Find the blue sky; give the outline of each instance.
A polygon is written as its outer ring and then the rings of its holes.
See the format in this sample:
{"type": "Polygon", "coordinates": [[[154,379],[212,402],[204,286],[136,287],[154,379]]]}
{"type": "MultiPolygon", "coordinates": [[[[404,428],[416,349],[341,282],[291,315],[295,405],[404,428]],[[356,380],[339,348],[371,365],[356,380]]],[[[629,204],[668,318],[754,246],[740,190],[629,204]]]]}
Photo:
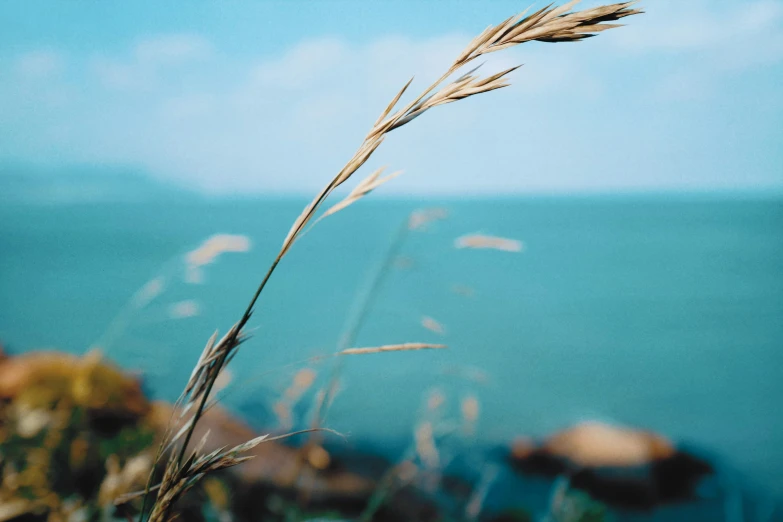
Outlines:
{"type": "MultiPolygon", "coordinates": [[[[528,1],[335,2],[51,2],[4,0],[0,8],[0,164],[134,166],[158,178],[214,193],[312,193],[334,174],[351,155],[382,108],[408,78],[416,75],[413,91],[440,74],[474,34],[528,6],[528,1]]],[[[512,87],[437,109],[391,135],[367,167],[387,166],[406,173],[382,190],[394,194],[488,194],[526,192],[757,190],[783,190],[783,0],[646,0],[646,15],[627,19],[628,26],[577,44],[529,44],[496,55],[486,65],[488,71],[524,62],[512,76],[512,87]]]]}

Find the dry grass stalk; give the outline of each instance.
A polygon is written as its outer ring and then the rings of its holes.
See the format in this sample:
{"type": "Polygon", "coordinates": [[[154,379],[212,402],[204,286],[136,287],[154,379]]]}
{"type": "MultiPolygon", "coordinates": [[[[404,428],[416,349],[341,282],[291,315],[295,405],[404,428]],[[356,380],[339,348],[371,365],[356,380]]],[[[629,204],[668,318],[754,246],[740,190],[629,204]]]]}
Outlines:
{"type": "Polygon", "coordinates": [[[167,465],[156,502],[150,515],[150,521],[168,521],[173,505],[203,477],[207,474],[234,466],[251,458],[241,455],[267,439],[267,434],[227,450],[222,448],[205,455],[198,456],[206,441],[206,435],[182,466],[167,465]]]}
{"type": "MultiPolygon", "coordinates": [[[[372,270],[366,283],[360,287],[354,299],[343,333],[339,339],[335,355],[339,356],[341,351],[349,348],[355,343],[357,336],[369,314],[385,279],[391,271],[402,247],[412,230],[410,226],[413,214],[412,213],[398,229],[388,247],[387,251],[376,268],[372,270]]],[[[312,422],[312,426],[316,427],[322,424],[329,409],[334,400],[343,362],[341,357],[333,367],[327,388],[319,393],[319,399],[316,403],[312,422]]],[[[307,444],[318,444],[317,433],[307,444]]]]}
{"type": "Polygon", "coordinates": [[[463,424],[462,428],[465,435],[472,435],[475,433],[475,429],[480,413],[480,404],[477,398],[472,395],[464,397],[460,405],[463,424]]]}
{"type": "Polygon", "coordinates": [[[445,335],[445,327],[438,321],[431,317],[426,316],[421,319],[421,325],[425,328],[433,332],[441,335],[445,335]]]}
{"type": "Polygon", "coordinates": [[[414,258],[410,256],[399,256],[393,260],[393,265],[395,269],[402,270],[409,270],[415,266],[416,262],[414,258]]]}
{"type": "MultiPolygon", "coordinates": [[[[241,235],[215,234],[206,239],[196,248],[188,252],[183,256],[177,256],[164,264],[159,275],[148,281],[137,290],[121,310],[109,323],[106,329],[90,347],[106,350],[126,332],[131,323],[134,314],[147,306],[164,292],[169,284],[183,268],[182,263],[184,257],[184,281],[191,284],[199,284],[204,282],[203,265],[214,263],[221,254],[229,252],[248,252],[251,246],[249,238],[241,235]]],[[[174,319],[180,319],[193,316],[198,314],[198,304],[194,307],[169,307],[169,318],[174,319]]]]}
{"type": "Polygon", "coordinates": [[[423,422],[415,429],[415,442],[416,452],[420,460],[427,469],[433,470],[439,468],[440,458],[435,441],[434,428],[431,422],[423,422]]]}
{"type": "Polygon", "coordinates": [[[457,376],[456,377],[482,385],[486,385],[491,381],[489,374],[484,370],[480,368],[470,366],[450,365],[445,367],[441,368],[440,373],[443,375],[457,376]]]}
{"type": "Polygon", "coordinates": [[[421,209],[413,211],[409,216],[408,227],[411,230],[420,230],[425,228],[431,222],[444,219],[448,217],[448,213],[447,209],[441,208],[433,208],[429,209],[421,209]]]}
{"type": "Polygon", "coordinates": [[[441,390],[435,389],[430,392],[427,398],[426,405],[427,411],[430,413],[434,412],[439,409],[444,405],[446,401],[446,397],[441,390]]]}
{"type": "Polygon", "coordinates": [[[477,520],[481,513],[484,502],[493,484],[496,480],[499,474],[500,470],[498,466],[494,464],[490,464],[484,468],[477,486],[473,492],[465,508],[465,513],[467,520],[477,520]]]}
{"type": "Polygon", "coordinates": [[[377,188],[403,173],[400,170],[382,178],[380,176],[386,168],[382,167],[374,172],[369,176],[357,184],[351,192],[341,201],[326,210],[314,224],[322,219],[339,211],[349,206],[364,197],[377,188]]]}
{"type": "Polygon", "coordinates": [[[291,402],[297,402],[306,391],[311,387],[315,380],[317,375],[315,371],[308,368],[297,371],[294,377],[291,385],[285,392],[285,397],[291,402]]]}
{"type": "Polygon", "coordinates": [[[419,474],[419,469],[410,459],[406,459],[389,469],[380,479],[377,486],[364,511],[359,518],[359,522],[370,522],[375,514],[389,497],[404,487],[410,484],[416,479],[419,474]]]}
{"type": "Polygon", "coordinates": [[[423,477],[422,487],[431,492],[435,491],[440,480],[440,474],[444,466],[444,461],[440,453],[437,448],[435,436],[435,427],[431,421],[424,421],[417,426],[414,432],[414,442],[416,454],[423,467],[426,472],[423,477]]]}
{"type": "Polygon", "coordinates": [[[491,26],[469,44],[443,75],[408,104],[395,112],[394,109],[411,84],[412,79],[399,91],[379,117],[354,155],[303,211],[297,218],[283,242],[281,253],[285,254],[332,191],[346,181],[366,162],[382,143],[388,133],[407,124],[427,111],[435,107],[508,86],[505,77],[519,67],[514,67],[483,78],[473,74],[477,68],[440,87],[443,82],[453,74],[481,56],[530,41],[556,42],[577,41],[593,36],[598,32],[619,26],[605,23],[642,12],[631,8],[635,2],[625,2],[569,13],[580,0],[575,0],[561,7],[548,6],[523,19],[524,13],[510,18],[496,26],[491,26]]]}
{"type": "Polygon", "coordinates": [[[459,249],[469,248],[470,249],[490,249],[509,252],[521,252],[524,247],[522,241],[506,238],[477,234],[461,236],[455,240],[455,247],[459,249]]]}
{"type": "MultiPolygon", "coordinates": [[[[148,497],[151,492],[158,491],[158,497],[148,520],[171,520],[170,511],[177,500],[191,489],[207,474],[234,466],[253,458],[252,456],[240,456],[254,448],[262,442],[272,442],[316,431],[312,429],[306,429],[275,436],[263,435],[228,449],[224,447],[205,455],[199,455],[203,449],[209,436],[209,431],[190,453],[188,459],[179,469],[171,464],[175,457],[171,455],[162,480],[160,484],[153,486],[148,486],[145,490],[126,494],[115,499],[114,504],[119,505],[140,497],[148,497]]],[[[343,437],[340,432],[320,427],[317,431],[325,431],[343,437]]]]}
{"type": "MultiPolygon", "coordinates": [[[[202,440],[186,461],[185,456],[196,425],[206,408],[208,399],[225,365],[234,355],[238,346],[246,339],[240,332],[237,324],[225,336],[217,341],[217,331],[209,339],[190,377],[183,393],[175,404],[173,418],[164,436],[165,443],[161,446],[155,459],[156,464],[167,450],[172,449],[160,485],[157,498],[149,518],[150,522],[168,522],[175,501],[189,490],[208,472],[227,468],[244,461],[245,457],[238,457],[239,453],[252,448],[267,437],[260,437],[231,449],[199,457],[198,453],[206,440],[202,440]],[[172,451],[182,437],[185,440],[179,444],[179,451],[172,451]],[[179,422],[184,422],[176,433],[172,434],[179,422]]],[[[152,474],[147,485],[144,504],[140,517],[145,515],[146,501],[152,485],[152,474]]]]}
{"type": "Polygon", "coordinates": [[[466,285],[458,284],[453,284],[450,288],[452,292],[465,297],[473,297],[475,294],[475,290],[471,287],[466,285]]]}
{"type": "Polygon", "coordinates": [[[412,351],[428,349],[444,349],[448,346],[441,344],[417,343],[405,343],[403,344],[387,345],[375,347],[357,348],[348,348],[337,353],[340,355],[351,355],[366,354],[390,352],[408,351],[412,351]]]}
{"type": "MultiPolygon", "coordinates": [[[[217,377],[244,339],[244,329],[251,317],[257,301],[277,266],[324,202],[334,190],[353,176],[369,159],[382,143],[388,133],[405,125],[435,107],[508,86],[506,76],[517,67],[483,78],[475,74],[476,68],[441,87],[451,75],[481,56],[529,41],[560,42],[580,40],[618,25],[605,23],[641,12],[631,8],[634,2],[625,2],[569,13],[578,0],[559,7],[548,6],[527,17],[515,16],[496,26],[489,27],[470,43],[441,77],[404,107],[394,110],[412,81],[402,88],[378,118],[351,159],[318,194],[297,218],[284,240],[280,250],[257,288],[241,318],[221,341],[215,342],[215,335],[210,339],[177,405],[182,408],[178,421],[193,412],[180,431],[168,442],[168,447],[183,439],[178,451],[171,452],[150,518],[154,522],[169,522],[173,502],[208,472],[232,466],[245,460],[238,455],[264,439],[257,439],[229,450],[202,456],[196,450],[185,460],[185,456],[194,429],[205,409],[217,377]]],[[[405,345],[391,345],[372,348],[344,349],[341,355],[436,348],[443,346],[412,343],[405,345]]],[[[332,213],[364,197],[382,181],[371,176],[371,181],[353,191],[349,201],[332,213]]],[[[213,248],[208,248],[203,256],[195,256],[194,262],[199,265],[210,261],[213,248]]],[[[141,519],[146,515],[142,508],[141,519]]]]}
{"type": "Polygon", "coordinates": [[[163,292],[166,282],[164,276],[158,276],[144,284],[134,295],[132,299],[134,306],[140,308],[145,306],[163,292]]]}
{"type": "Polygon", "coordinates": [[[250,248],[250,241],[248,237],[243,235],[218,234],[210,237],[195,249],[187,253],[185,257],[187,265],[198,267],[213,263],[217,257],[223,253],[232,252],[247,252],[250,248]]]}
{"type": "Polygon", "coordinates": [[[172,303],[168,308],[168,316],[172,319],[181,319],[194,317],[200,314],[200,310],[201,308],[197,300],[188,299],[172,303]]]}
{"type": "Polygon", "coordinates": [[[167,283],[167,277],[160,275],[148,281],[138,289],[120,311],[109,323],[106,329],[96,341],[91,344],[91,349],[100,349],[105,350],[125,332],[128,327],[135,312],[147,306],[161,294],[165,290],[167,283]]]}
{"type": "Polygon", "coordinates": [[[243,253],[249,251],[251,246],[249,238],[243,235],[221,234],[216,234],[208,238],[199,246],[185,255],[185,281],[192,284],[200,284],[204,282],[203,267],[214,262],[221,254],[231,252],[243,253]]]}
{"type": "Polygon", "coordinates": [[[314,382],[317,375],[315,371],[309,368],[305,368],[298,371],[294,376],[290,385],[286,389],[281,397],[273,406],[273,410],[277,417],[280,425],[283,429],[288,430],[292,429],[294,421],[293,416],[293,408],[310,388],[314,382]]]}

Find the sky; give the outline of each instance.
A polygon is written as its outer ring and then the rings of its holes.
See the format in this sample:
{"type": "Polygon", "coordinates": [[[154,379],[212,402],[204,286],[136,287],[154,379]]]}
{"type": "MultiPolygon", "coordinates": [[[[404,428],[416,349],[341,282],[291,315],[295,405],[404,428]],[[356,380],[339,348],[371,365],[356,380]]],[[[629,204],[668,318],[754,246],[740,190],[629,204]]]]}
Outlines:
{"type": "MultiPolygon", "coordinates": [[[[443,72],[475,34],[528,7],[528,0],[458,1],[187,2],[137,0],[133,2],[0,1],[0,177],[4,165],[36,165],[54,169],[75,164],[101,168],[131,167],[160,180],[212,194],[312,193],[330,179],[351,156],[383,108],[409,78],[415,77],[410,93],[417,93],[443,72]]],[[[483,68],[489,73],[518,63],[525,66],[511,74],[511,87],[435,109],[392,134],[366,166],[366,172],[383,165],[405,173],[381,189],[388,194],[488,194],[668,191],[783,190],[783,0],[643,0],[646,14],[625,19],[626,25],[580,43],[526,44],[491,56],[483,68]]]]}

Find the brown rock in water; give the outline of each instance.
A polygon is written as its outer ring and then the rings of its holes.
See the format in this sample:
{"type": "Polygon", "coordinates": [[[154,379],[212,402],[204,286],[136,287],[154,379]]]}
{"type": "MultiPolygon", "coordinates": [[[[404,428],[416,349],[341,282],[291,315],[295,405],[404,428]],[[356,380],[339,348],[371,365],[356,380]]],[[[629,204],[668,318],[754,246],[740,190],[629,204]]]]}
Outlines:
{"type": "Polygon", "coordinates": [[[568,475],[571,479],[571,485],[610,505],[634,508],[650,508],[660,504],[692,498],[698,481],[713,471],[711,465],[697,457],[677,450],[671,440],[652,432],[589,422],[558,432],[539,444],[527,439],[519,439],[512,444],[510,455],[511,464],[515,469],[528,473],[549,476],[568,475]]]}
{"type": "MultiPolygon", "coordinates": [[[[335,501],[342,499],[365,499],[374,491],[375,482],[359,475],[332,467],[317,470],[300,450],[275,441],[261,443],[245,455],[256,457],[232,469],[233,474],[244,484],[264,484],[278,488],[304,491],[312,502],[335,501]]],[[[203,451],[208,452],[221,448],[238,445],[258,436],[258,433],[220,407],[214,407],[207,410],[199,422],[192,438],[194,446],[210,431],[203,451]]],[[[152,415],[158,425],[164,427],[171,416],[171,405],[157,402],[153,404],[152,415]]]]}
{"type": "Polygon", "coordinates": [[[679,450],[671,456],[663,459],[657,459],[641,470],[637,469],[633,472],[618,473],[616,468],[583,468],[572,473],[570,477],[570,486],[586,492],[594,498],[609,505],[631,509],[652,509],[659,505],[688,501],[693,499],[700,480],[713,472],[712,466],[704,460],[679,450]]]}
{"type": "Polygon", "coordinates": [[[596,422],[587,422],[559,432],[549,437],[541,444],[537,444],[530,439],[519,439],[512,444],[511,459],[521,464],[528,460],[534,459],[541,461],[552,459],[578,467],[625,467],[642,466],[656,460],[671,457],[675,452],[674,446],[667,438],[652,432],[632,429],[608,425],[596,422]]]}
{"type": "MultiPolygon", "coordinates": [[[[320,446],[291,447],[277,441],[264,442],[245,454],[255,457],[229,470],[228,477],[232,500],[232,512],[238,521],[254,521],[272,505],[283,501],[306,511],[333,511],[347,517],[357,516],[363,512],[377,488],[377,475],[368,476],[355,471],[348,459],[332,455],[320,446]]],[[[210,431],[202,451],[209,452],[219,448],[235,446],[258,436],[257,432],[222,408],[213,406],[205,412],[194,433],[192,446],[201,441],[205,434],[210,431]]],[[[379,521],[401,520],[430,521],[439,519],[439,511],[434,503],[411,487],[404,487],[390,496],[373,519],[379,521]]],[[[154,402],[149,416],[160,429],[164,429],[172,415],[172,406],[166,403],[154,402]]],[[[366,455],[354,454],[356,458],[365,459],[366,455]]]]}
{"type": "Polygon", "coordinates": [[[675,451],[672,443],[664,437],[652,432],[625,428],[594,422],[587,422],[558,433],[546,440],[543,449],[551,454],[566,458],[578,466],[587,467],[623,467],[644,465],[658,459],[670,457],[675,451]]]}

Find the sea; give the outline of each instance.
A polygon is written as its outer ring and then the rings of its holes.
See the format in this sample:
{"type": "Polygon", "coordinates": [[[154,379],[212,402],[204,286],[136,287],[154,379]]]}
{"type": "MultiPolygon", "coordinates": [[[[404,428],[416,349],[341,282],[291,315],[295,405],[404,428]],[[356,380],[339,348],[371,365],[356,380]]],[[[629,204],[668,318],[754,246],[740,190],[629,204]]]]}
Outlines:
{"type": "MultiPolygon", "coordinates": [[[[403,450],[436,401],[444,424],[465,429],[480,443],[504,447],[517,437],[541,437],[581,421],[598,420],[652,430],[713,455],[743,483],[763,497],[783,498],[783,196],[756,194],[647,194],[635,195],[426,200],[365,200],[317,223],[290,249],[261,295],[248,331],[252,333],[230,365],[230,381],[220,393],[227,407],[261,430],[308,425],[317,390],[337,384],[325,424],[352,439],[403,450]],[[445,349],[335,357],[348,330],[355,348],[415,342],[446,344],[445,349]],[[521,240],[522,251],[457,248],[460,238],[472,233],[521,240]],[[438,219],[412,230],[408,225],[411,211],[435,207],[438,219]],[[287,396],[288,418],[280,419],[280,403],[287,396]]],[[[97,347],[109,358],[144,376],[145,385],[155,397],[171,400],[179,394],[208,338],[216,331],[224,333],[238,320],[306,200],[293,198],[62,204],[3,204],[0,208],[0,342],[11,352],[53,348],[80,354],[97,347]],[[218,254],[192,278],[186,256],[216,234],[243,236],[248,247],[218,254]]]]}

